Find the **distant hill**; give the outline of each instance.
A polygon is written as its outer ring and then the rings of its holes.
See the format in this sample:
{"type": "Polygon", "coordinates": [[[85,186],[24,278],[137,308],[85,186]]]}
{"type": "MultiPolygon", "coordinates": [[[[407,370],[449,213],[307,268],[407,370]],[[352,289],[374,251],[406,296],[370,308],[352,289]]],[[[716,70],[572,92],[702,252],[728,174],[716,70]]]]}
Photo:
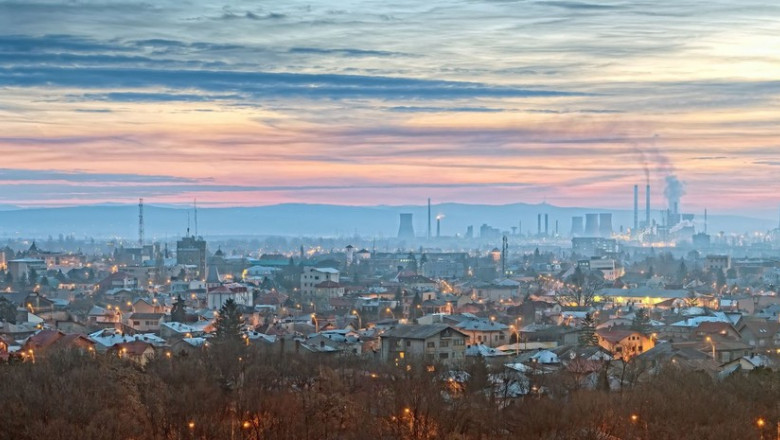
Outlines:
{"type": "MultiPolygon", "coordinates": [[[[200,234],[206,236],[270,235],[347,236],[357,233],[363,236],[392,237],[398,233],[399,213],[412,213],[415,231],[418,236],[425,236],[427,229],[427,206],[351,206],[300,204],[281,204],[255,207],[198,208],[198,225],[200,234]]],[[[136,205],[99,205],[56,208],[0,209],[0,236],[45,237],[49,235],[72,234],[79,236],[136,238],[138,231],[138,209],[136,205]]],[[[572,216],[604,212],[613,213],[613,228],[617,231],[633,224],[633,213],[629,210],[606,210],[571,207],[558,207],[546,204],[477,205],[453,203],[432,205],[432,234],[436,232],[435,217],[439,214],[444,215],[442,222],[442,235],[450,236],[465,233],[467,226],[473,225],[476,236],[482,223],[507,231],[522,224],[522,233],[537,233],[537,214],[549,214],[549,231],[554,233],[556,220],[561,234],[569,235],[572,216]]],[[[192,209],[146,205],[145,210],[145,231],[147,238],[175,237],[186,233],[189,214],[191,227],[194,233],[194,217],[192,209]]],[[[711,215],[709,219],[709,232],[721,231],[765,231],[777,226],[774,220],[728,215],[711,215]]],[[[697,225],[701,228],[703,219],[696,217],[697,225]]]]}

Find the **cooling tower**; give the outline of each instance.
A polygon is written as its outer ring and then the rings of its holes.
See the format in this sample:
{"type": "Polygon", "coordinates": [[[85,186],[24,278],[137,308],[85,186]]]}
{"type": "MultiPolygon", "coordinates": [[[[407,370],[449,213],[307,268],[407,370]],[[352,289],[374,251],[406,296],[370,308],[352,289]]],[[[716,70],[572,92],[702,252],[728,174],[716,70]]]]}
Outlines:
{"type": "Polygon", "coordinates": [[[594,237],[598,236],[599,230],[599,219],[598,214],[586,214],[585,219],[585,228],[584,235],[590,237],[594,237]]]}
{"type": "Polygon", "coordinates": [[[573,217],[572,218],[572,224],[571,235],[574,236],[579,236],[583,235],[584,231],[583,222],[583,217],[579,216],[575,216],[573,217]]]}
{"type": "Polygon", "coordinates": [[[602,237],[611,237],[613,231],[612,228],[612,214],[607,213],[603,213],[599,215],[599,235],[602,237]]]}
{"type": "Polygon", "coordinates": [[[400,213],[400,224],[398,234],[398,239],[414,239],[415,235],[412,222],[412,213],[400,213]]]}

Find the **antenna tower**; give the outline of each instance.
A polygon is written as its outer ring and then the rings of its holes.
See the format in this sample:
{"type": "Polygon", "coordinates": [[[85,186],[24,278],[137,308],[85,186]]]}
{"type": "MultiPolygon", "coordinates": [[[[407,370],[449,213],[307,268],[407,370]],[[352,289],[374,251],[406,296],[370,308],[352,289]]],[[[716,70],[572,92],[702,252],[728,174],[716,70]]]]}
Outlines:
{"type": "Polygon", "coordinates": [[[138,223],[139,230],[138,237],[139,243],[139,247],[143,248],[144,242],[144,225],[143,202],[143,198],[139,198],[139,202],[138,207],[139,208],[138,219],[139,225],[138,223]]]}

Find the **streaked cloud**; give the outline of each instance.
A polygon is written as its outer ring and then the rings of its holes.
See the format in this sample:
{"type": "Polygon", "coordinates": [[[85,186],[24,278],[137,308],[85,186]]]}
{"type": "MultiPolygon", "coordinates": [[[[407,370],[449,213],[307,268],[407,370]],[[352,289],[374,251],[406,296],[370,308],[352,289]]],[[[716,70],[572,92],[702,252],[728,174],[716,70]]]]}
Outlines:
{"type": "Polygon", "coordinates": [[[62,1],[0,1],[0,157],[4,158],[0,179],[31,203],[131,201],[144,191],[154,201],[173,203],[196,196],[205,203],[241,204],[324,201],[353,204],[414,203],[422,191],[440,200],[504,203],[516,201],[629,206],[631,185],[647,178],[660,190],[667,175],[674,172],[687,186],[682,206],[760,209],[780,203],[774,190],[780,145],[776,127],[780,124],[780,5],[754,0],[681,0],[676,2],[557,0],[509,1],[403,1],[393,3],[236,1],[226,5],[203,1],[113,2],[105,0],[62,1]]]}

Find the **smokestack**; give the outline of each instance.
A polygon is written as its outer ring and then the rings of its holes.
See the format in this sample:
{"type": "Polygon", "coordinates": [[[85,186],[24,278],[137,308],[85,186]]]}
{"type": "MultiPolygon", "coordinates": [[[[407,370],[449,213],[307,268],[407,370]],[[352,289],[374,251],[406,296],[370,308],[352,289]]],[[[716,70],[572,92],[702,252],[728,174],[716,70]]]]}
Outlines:
{"type": "Polygon", "coordinates": [[[436,238],[440,238],[440,230],[441,218],[439,215],[436,219],[436,238]]]}
{"type": "Polygon", "coordinates": [[[400,216],[400,223],[398,235],[398,239],[414,239],[415,237],[412,221],[412,213],[401,213],[400,216]]]}
{"type": "Polygon", "coordinates": [[[545,214],[544,217],[544,232],[545,236],[549,236],[549,219],[548,214],[545,214]]]}
{"type": "Polygon", "coordinates": [[[540,214],[538,214],[537,221],[538,226],[537,231],[537,235],[541,236],[542,226],[542,215],[540,214]]]}
{"type": "Polygon", "coordinates": [[[633,228],[634,232],[638,231],[638,185],[634,185],[634,224],[633,228]]]}
{"type": "Polygon", "coordinates": [[[612,214],[608,213],[603,213],[599,215],[599,235],[603,237],[611,237],[613,231],[612,226],[612,214]]]}
{"type": "Polygon", "coordinates": [[[431,237],[431,200],[429,197],[427,200],[428,204],[427,219],[428,219],[427,238],[428,239],[432,238],[431,237]]]}
{"type": "Polygon", "coordinates": [[[650,221],[651,213],[650,215],[651,209],[651,199],[650,186],[651,185],[647,184],[646,189],[646,226],[648,229],[651,225],[650,221]]]}
{"type": "Polygon", "coordinates": [[[582,235],[584,230],[583,225],[583,217],[579,216],[573,216],[572,219],[572,224],[571,235],[574,236],[580,236],[582,235]]]}
{"type": "Polygon", "coordinates": [[[558,236],[559,234],[559,221],[557,220],[555,220],[555,235],[558,236]]]}
{"type": "Polygon", "coordinates": [[[708,213],[706,208],[705,207],[704,214],[704,233],[707,234],[708,224],[708,213]]]}
{"type": "Polygon", "coordinates": [[[590,237],[594,237],[598,236],[599,228],[599,223],[598,214],[594,214],[586,214],[585,219],[585,228],[584,235],[590,237]]]}

